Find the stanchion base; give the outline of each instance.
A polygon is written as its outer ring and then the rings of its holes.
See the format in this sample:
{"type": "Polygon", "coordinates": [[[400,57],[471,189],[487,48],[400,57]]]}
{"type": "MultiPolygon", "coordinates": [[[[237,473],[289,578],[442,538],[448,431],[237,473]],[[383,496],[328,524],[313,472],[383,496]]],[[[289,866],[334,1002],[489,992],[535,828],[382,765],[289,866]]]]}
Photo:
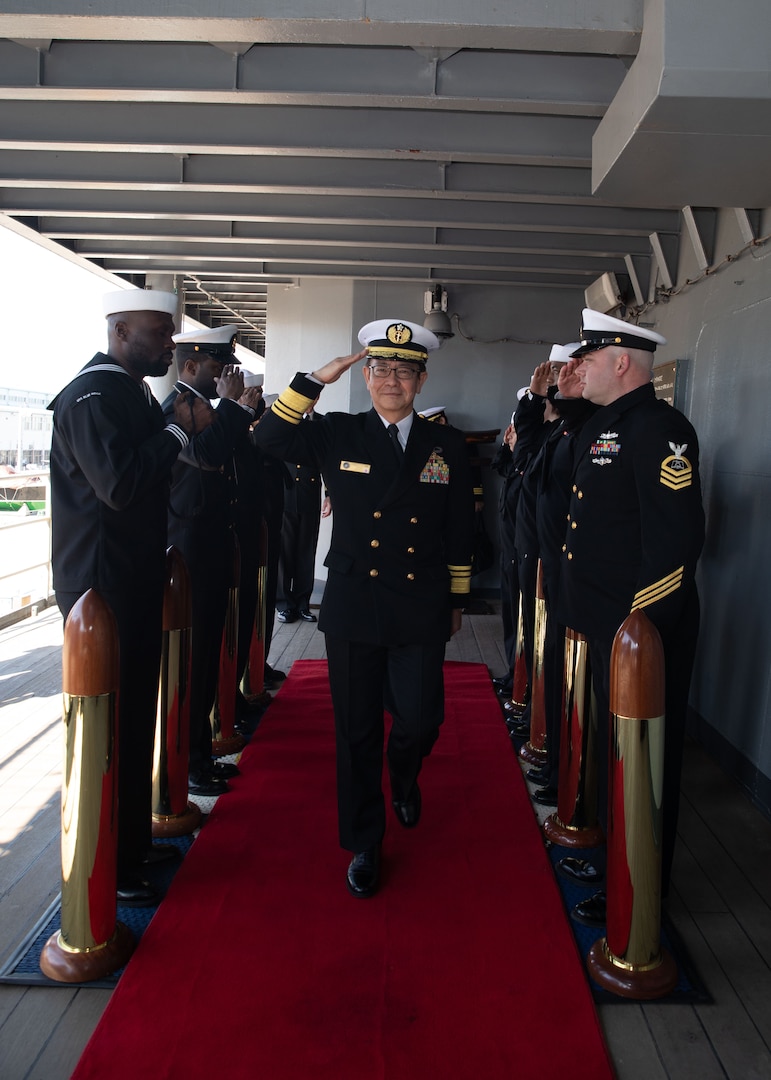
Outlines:
{"type": "Polygon", "coordinates": [[[661,948],[661,961],[657,966],[638,971],[623,967],[616,963],[607,946],[607,939],[603,937],[597,940],[592,946],[587,956],[587,968],[592,978],[604,989],[619,996],[640,1000],[653,1000],[667,995],[674,989],[678,981],[677,965],[667,949],[661,948]]]}
{"type": "Polygon", "coordinates": [[[503,706],[503,710],[507,719],[520,719],[526,710],[526,703],[519,703],[512,699],[504,701],[503,706]]]}
{"type": "Polygon", "coordinates": [[[246,746],[246,740],[240,735],[234,735],[229,737],[217,739],[212,741],[212,755],[215,757],[222,757],[240,752],[246,746]]]}
{"type": "Polygon", "coordinates": [[[543,831],[547,839],[556,845],[570,848],[585,849],[603,846],[605,842],[604,834],[599,825],[578,828],[567,826],[562,822],[556,813],[547,817],[543,824],[543,831]]]}
{"type": "Polygon", "coordinates": [[[180,814],[174,815],[159,815],[153,814],[152,821],[152,834],[153,838],[168,837],[178,837],[192,834],[201,824],[202,813],[199,807],[193,803],[188,803],[186,810],[180,814]]]}
{"type": "Polygon", "coordinates": [[[60,931],[55,932],[46,943],[41,953],[39,964],[41,970],[48,978],[65,983],[83,983],[99,979],[114,972],[124,966],[134,951],[136,942],[131,932],[125,924],[117,920],[114,935],[102,947],[87,951],[73,951],[63,945],[60,931]]]}
{"type": "Polygon", "coordinates": [[[548,752],[544,749],[538,749],[532,746],[529,740],[522,745],[519,751],[519,757],[523,760],[530,764],[539,765],[546,761],[548,752]]]}

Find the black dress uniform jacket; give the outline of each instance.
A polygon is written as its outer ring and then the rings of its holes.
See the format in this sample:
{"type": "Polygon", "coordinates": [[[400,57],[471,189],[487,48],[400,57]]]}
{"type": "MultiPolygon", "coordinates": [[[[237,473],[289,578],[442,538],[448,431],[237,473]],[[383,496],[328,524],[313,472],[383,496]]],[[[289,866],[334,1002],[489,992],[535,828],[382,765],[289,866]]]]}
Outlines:
{"type": "Polygon", "coordinates": [[[133,581],[152,582],[162,588],[165,564],[166,512],[171,469],[181,449],[181,441],[167,431],[160,404],[106,355],[98,353],[53,401],[54,425],[51,453],[52,511],[52,554],[54,582],[57,591],[81,594],[92,587],[100,591],[131,589],[133,581]]]}
{"type": "Polygon", "coordinates": [[[391,645],[447,640],[451,606],[462,607],[470,585],[473,520],[472,479],[463,433],[414,417],[402,465],[394,470],[394,450],[382,421],[374,409],[358,414],[327,413],[322,423],[300,423],[303,410],[319,395],[319,385],[299,373],[257,427],[256,440],[267,451],[288,460],[314,466],[323,473],[334,511],[332,540],[325,562],[329,572],[318,626],[323,632],[348,640],[391,645]]]}
{"type": "MultiPolygon", "coordinates": [[[[168,538],[184,555],[190,569],[202,563],[210,571],[213,561],[220,562],[226,557],[226,542],[228,530],[235,522],[234,502],[236,498],[234,448],[239,438],[246,438],[253,414],[234,401],[223,398],[215,409],[215,421],[195,436],[181,453],[173,468],[168,516],[169,528],[168,538]]],[[[161,407],[168,420],[173,417],[176,398],[189,387],[178,382],[161,407]]]]}
{"type": "Polygon", "coordinates": [[[704,540],[704,523],[699,474],[699,453],[696,432],[683,414],[656,397],[652,384],[646,384],[596,412],[583,428],[575,443],[575,465],[563,555],[561,619],[569,626],[591,638],[611,639],[632,608],[642,608],[664,635],[676,624],[693,584],[696,565],[704,540]]]}

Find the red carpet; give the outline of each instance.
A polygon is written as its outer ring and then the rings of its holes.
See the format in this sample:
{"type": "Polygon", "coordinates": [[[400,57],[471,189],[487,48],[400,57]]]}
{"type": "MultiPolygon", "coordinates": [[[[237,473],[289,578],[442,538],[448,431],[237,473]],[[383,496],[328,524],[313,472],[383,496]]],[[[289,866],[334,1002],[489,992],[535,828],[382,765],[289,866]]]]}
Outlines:
{"type": "Polygon", "coordinates": [[[337,844],[333,727],[324,661],[299,661],[242,757],[242,774],[216,806],[137,949],[73,1075],[73,1080],[164,1080],[221,1077],[227,1080],[530,1080],[602,1080],[613,1077],[585,976],[485,666],[455,663],[446,664],[447,713],[442,735],[421,776],[424,814],[417,830],[403,830],[389,812],[382,891],[368,901],[351,898],[344,883],[348,857],[337,844]]]}

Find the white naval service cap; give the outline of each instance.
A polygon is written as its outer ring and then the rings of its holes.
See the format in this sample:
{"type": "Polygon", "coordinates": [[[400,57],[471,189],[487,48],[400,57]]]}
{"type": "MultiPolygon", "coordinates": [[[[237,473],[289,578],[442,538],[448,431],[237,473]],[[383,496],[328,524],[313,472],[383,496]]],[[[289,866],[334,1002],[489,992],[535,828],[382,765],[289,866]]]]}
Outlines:
{"type": "Polygon", "coordinates": [[[427,420],[435,422],[443,417],[447,420],[445,410],[447,406],[435,406],[422,410],[417,414],[421,417],[427,420]]]}
{"type": "Polygon", "coordinates": [[[241,370],[243,376],[245,388],[255,387],[259,387],[263,386],[264,380],[264,375],[259,373],[252,372],[242,367],[241,370]]]}
{"type": "Polygon", "coordinates": [[[173,339],[177,346],[178,352],[201,352],[212,356],[224,363],[241,363],[234,355],[238,324],[227,324],[216,328],[200,328],[190,332],[174,335],[173,339]]]}
{"type": "Polygon", "coordinates": [[[439,348],[439,339],[430,331],[418,324],[403,320],[384,319],[370,322],[360,329],[357,340],[368,349],[370,359],[402,360],[424,365],[429,352],[439,348]]]}
{"type": "Polygon", "coordinates": [[[565,345],[553,344],[550,352],[549,359],[549,363],[566,363],[571,357],[575,351],[581,347],[581,342],[575,342],[565,345]]]}
{"type": "Polygon", "coordinates": [[[612,345],[619,345],[654,352],[657,346],[666,344],[666,338],[655,332],[615,318],[594,310],[586,308],[582,314],[581,340],[579,346],[572,352],[571,357],[580,357],[587,353],[612,345]]]}
{"type": "Polygon", "coordinates": [[[177,294],[158,290],[144,289],[126,289],[104,294],[102,298],[103,310],[105,317],[115,314],[133,311],[155,311],[175,316],[179,303],[177,294]]]}

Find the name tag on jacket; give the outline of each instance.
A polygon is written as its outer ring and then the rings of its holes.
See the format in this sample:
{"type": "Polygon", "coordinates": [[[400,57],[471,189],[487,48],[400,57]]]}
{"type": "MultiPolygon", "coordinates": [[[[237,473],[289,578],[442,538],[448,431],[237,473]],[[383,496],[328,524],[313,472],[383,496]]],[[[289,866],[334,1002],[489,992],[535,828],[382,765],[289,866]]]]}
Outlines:
{"type": "Polygon", "coordinates": [[[371,470],[371,465],[368,463],[363,463],[345,460],[341,460],[339,467],[341,471],[347,471],[359,473],[369,474],[371,470]]]}

